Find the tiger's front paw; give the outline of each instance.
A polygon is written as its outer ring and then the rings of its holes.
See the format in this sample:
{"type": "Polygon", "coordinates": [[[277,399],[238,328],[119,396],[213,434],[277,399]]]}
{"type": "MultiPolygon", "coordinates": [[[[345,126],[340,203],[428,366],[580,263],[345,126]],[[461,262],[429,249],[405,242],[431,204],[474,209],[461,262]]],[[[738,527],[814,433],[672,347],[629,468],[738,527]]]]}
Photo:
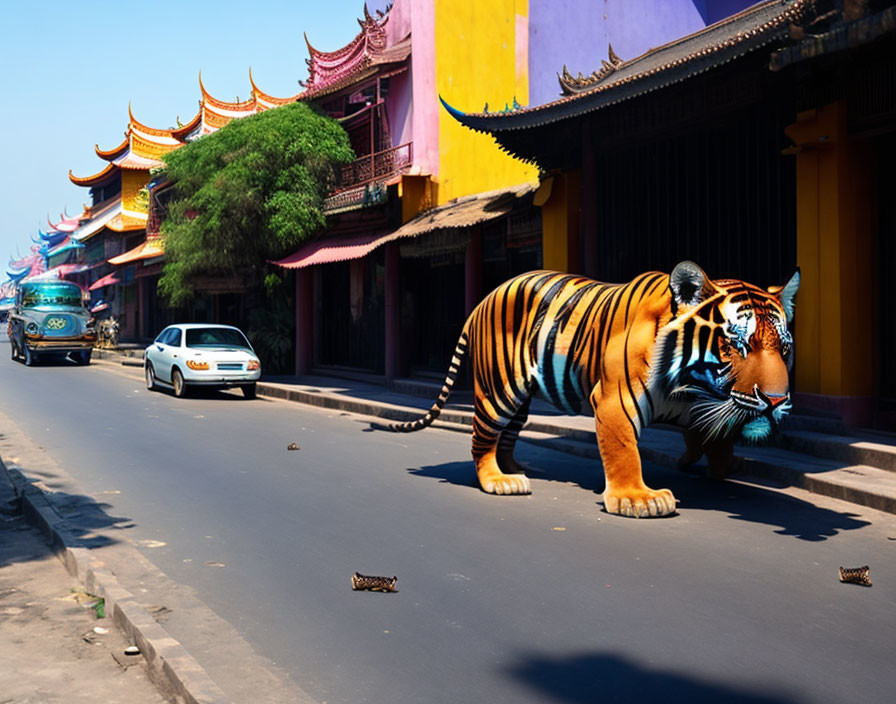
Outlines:
{"type": "Polygon", "coordinates": [[[608,513],[638,518],[666,516],[676,512],[676,499],[670,490],[666,489],[657,490],[645,489],[625,489],[617,491],[607,489],[604,493],[604,505],[608,513]]]}
{"type": "Polygon", "coordinates": [[[531,494],[531,487],[529,479],[525,475],[519,474],[513,474],[494,477],[490,477],[481,483],[481,487],[486,493],[504,495],[524,495],[531,494]]]}

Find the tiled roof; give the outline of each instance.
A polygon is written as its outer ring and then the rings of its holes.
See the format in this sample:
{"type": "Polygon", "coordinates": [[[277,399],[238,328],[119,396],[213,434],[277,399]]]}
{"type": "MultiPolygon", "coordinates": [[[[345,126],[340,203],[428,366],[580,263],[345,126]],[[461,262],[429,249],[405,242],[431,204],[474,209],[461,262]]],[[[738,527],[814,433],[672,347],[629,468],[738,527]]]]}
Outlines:
{"type": "Polygon", "coordinates": [[[289,256],[273,263],[284,268],[297,269],[309,266],[361,258],[381,245],[400,239],[411,238],[437,230],[463,228],[501,217],[510,213],[522,198],[534,192],[537,185],[528,183],[508,188],[459,198],[420,214],[391,233],[367,233],[321,238],[305,245],[289,256]]]}
{"type": "Polygon", "coordinates": [[[695,33],[653,49],[636,58],[622,62],[601,73],[591,88],[543,105],[493,113],[463,113],[442,100],[444,107],[461,123],[477,131],[496,133],[547,124],[594,111],[674,84],[729,62],[786,36],[790,23],[797,22],[812,5],[812,0],[767,0],[695,33]]]}

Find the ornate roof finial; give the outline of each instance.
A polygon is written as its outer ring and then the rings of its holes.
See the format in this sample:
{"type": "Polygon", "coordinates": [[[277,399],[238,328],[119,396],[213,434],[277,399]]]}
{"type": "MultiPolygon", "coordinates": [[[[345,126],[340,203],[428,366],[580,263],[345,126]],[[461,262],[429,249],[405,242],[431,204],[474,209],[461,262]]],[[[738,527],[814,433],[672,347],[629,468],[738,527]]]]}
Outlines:
{"type": "Polygon", "coordinates": [[[599,83],[617,70],[624,62],[614,51],[611,44],[608,44],[608,60],[601,60],[601,68],[585,78],[580,72],[575,77],[570,73],[565,65],[558,77],[563,95],[573,95],[585,92],[592,89],[599,83]]]}

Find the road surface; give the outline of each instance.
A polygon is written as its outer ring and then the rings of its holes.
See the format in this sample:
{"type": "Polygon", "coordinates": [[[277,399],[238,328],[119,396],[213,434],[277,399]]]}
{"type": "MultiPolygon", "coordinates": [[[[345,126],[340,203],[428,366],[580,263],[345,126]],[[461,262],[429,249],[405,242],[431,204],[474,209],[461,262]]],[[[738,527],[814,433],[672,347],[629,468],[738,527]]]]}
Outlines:
{"type": "MultiPolygon", "coordinates": [[[[892,657],[896,635],[896,520],[889,515],[800,492],[710,481],[650,465],[644,471],[649,484],[671,488],[680,502],[678,516],[640,521],[606,515],[599,500],[603,475],[593,462],[521,443],[518,455],[533,468],[533,495],[526,497],[492,497],[477,490],[466,435],[435,428],[406,436],[371,430],[367,419],[280,401],[244,400],[237,391],[176,400],[169,392],[146,392],[139,369],[58,363],[29,368],[11,361],[4,346],[0,358],[0,409],[98,499],[142,553],[178,583],[183,583],[319,702],[413,704],[424,702],[567,703],[618,701],[829,702],[891,702],[896,686],[892,657]],[[398,594],[352,592],[349,579],[354,572],[398,577],[398,594]],[[871,564],[872,589],[838,583],[837,567],[871,564]]],[[[175,634],[190,651],[190,632],[175,634]]]]}

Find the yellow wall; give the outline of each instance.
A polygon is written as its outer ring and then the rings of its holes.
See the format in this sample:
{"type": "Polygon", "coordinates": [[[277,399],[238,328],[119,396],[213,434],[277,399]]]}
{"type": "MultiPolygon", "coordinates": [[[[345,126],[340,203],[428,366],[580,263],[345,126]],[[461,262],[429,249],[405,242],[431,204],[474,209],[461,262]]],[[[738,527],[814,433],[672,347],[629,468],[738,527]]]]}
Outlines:
{"type": "Polygon", "coordinates": [[[574,170],[554,175],[546,179],[536,193],[534,202],[536,206],[541,206],[543,238],[543,268],[565,272],[581,272],[581,263],[579,259],[579,236],[581,221],[581,171],[574,170]]]}
{"type": "MultiPolygon", "coordinates": [[[[528,0],[483,0],[460,3],[448,0],[435,0],[435,61],[437,90],[448,103],[466,112],[479,112],[487,102],[491,111],[503,110],[506,104],[513,105],[514,96],[522,106],[528,103],[528,62],[518,61],[518,53],[524,53],[528,44],[528,0]]],[[[501,152],[492,138],[462,126],[444,110],[439,109],[439,204],[460,196],[488,191],[537,179],[537,168],[526,165],[501,152]]]]}
{"type": "Polygon", "coordinates": [[[122,206],[124,210],[137,213],[147,212],[146,207],[137,202],[137,198],[139,191],[147,185],[150,179],[148,171],[123,169],[121,172],[122,176],[122,190],[121,194],[122,206]]]}
{"type": "Polygon", "coordinates": [[[802,274],[796,309],[796,391],[838,396],[866,396],[873,393],[872,340],[874,297],[872,154],[868,142],[851,141],[846,130],[846,103],[835,103],[799,114],[797,122],[786,129],[787,135],[796,143],[797,195],[797,258],[802,274]]]}

